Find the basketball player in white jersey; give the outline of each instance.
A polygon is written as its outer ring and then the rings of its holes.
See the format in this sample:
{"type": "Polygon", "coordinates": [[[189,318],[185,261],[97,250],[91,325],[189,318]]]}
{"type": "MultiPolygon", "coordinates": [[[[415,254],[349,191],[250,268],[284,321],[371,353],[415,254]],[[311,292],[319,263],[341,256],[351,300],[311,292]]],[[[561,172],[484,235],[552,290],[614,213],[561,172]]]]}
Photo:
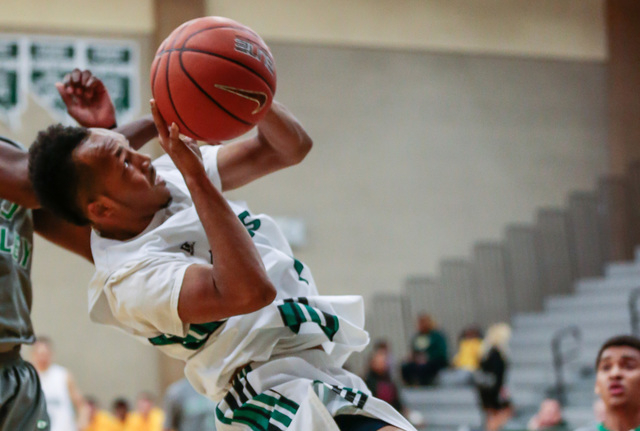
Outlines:
{"type": "Polygon", "coordinates": [[[53,350],[51,340],[46,337],[39,336],[33,346],[31,352],[31,361],[38,373],[46,401],[51,424],[51,431],[78,431],[77,419],[87,407],[85,400],[72,375],[66,368],[53,362],[53,350]]]}
{"type": "Polygon", "coordinates": [[[368,341],[361,297],[320,297],[308,267],[292,256],[292,251],[276,224],[266,215],[253,213],[244,205],[226,201],[220,192],[240,187],[264,175],[300,162],[311,148],[311,140],[296,119],[276,101],[258,126],[256,136],[229,144],[199,148],[194,142],[180,140],[177,126],[173,125],[170,132],[157,112],[153,111],[163,147],[169,155],[154,161],[130,148],[124,136],[101,129],[67,128],[55,125],[40,134],[30,151],[30,172],[34,187],[42,204],[69,222],[92,225],[92,253],[97,270],[90,287],[90,316],[94,321],[116,326],[186,362],[185,374],[198,391],[217,401],[218,429],[371,430],[415,429],[387,404],[372,397],[362,379],[340,368],[350,353],[364,349],[368,341]]]}

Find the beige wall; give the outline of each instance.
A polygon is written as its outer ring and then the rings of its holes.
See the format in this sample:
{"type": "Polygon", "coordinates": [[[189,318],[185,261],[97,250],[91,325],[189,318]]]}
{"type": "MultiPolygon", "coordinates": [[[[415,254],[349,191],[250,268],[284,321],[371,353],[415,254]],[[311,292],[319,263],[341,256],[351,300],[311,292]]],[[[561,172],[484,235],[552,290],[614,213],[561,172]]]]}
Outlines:
{"type": "Polygon", "coordinates": [[[268,40],[272,41],[428,50],[452,52],[483,53],[557,58],[603,60],[606,56],[606,47],[604,21],[604,0],[348,0],[269,0],[208,0],[209,14],[227,16],[248,25],[268,40]]]}
{"type": "Polygon", "coordinates": [[[0,28],[4,31],[15,29],[22,31],[32,30],[63,31],[67,32],[120,33],[134,33],[141,34],[150,33],[154,30],[153,7],[153,0],[66,0],[62,1],[44,0],[22,0],[18,1],[2,1],[2,12],[0,16],[0,28]]]}

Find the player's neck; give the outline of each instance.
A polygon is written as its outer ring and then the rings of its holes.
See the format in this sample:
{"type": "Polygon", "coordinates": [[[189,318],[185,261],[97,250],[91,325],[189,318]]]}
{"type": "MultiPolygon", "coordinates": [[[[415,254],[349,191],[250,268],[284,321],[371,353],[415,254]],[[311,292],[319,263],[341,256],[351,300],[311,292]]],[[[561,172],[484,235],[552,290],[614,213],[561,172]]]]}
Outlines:
{"type": "Polygon", "coordinates": [[[605,419],[603,422],[604,428],[609,431],[627,431],[640,429],[640,411],[636,408],[628,408],[627,406],[617,409],[608,411],[605,419]]]}
{"type": "Polygon", "coordinates": [[[99,225],[95,224],[93,227],[101,237],[111,239],[122,241],[132,239],[144,231],[150,224],[154,217],[155,213],[153,213],[126,220],[119,220],[114,224],[106,223],[99,225]]]}

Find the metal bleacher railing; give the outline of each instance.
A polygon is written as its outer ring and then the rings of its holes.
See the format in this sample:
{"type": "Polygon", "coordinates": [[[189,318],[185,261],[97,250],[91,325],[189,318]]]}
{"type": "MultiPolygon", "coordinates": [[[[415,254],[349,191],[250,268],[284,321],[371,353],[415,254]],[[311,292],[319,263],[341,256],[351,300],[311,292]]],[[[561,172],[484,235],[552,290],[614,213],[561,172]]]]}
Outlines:
{"type": "Polygon", "coordinates": [[[567,397],[565,384],[564,369],[565,364],[573,360],[578,358],[580,351],[580,345],[582,338],[582,331],[578,326],[572,325],[559,330],[554,333],[551,341],[551,345],[555,377],[555,387],[552,395],[556,397],[563,406],[567,403],[567,397]],[[571,338],[572,342],[567,348],[565,341],[571,338]]]}
{"type": "Polygon", "coordinates": [[[636,336],[640,338],[640,308],[639,310],[640,302],[640,286],[630,292],[628,304],[629,308],[631,324],[631,333],[636,336]]]}

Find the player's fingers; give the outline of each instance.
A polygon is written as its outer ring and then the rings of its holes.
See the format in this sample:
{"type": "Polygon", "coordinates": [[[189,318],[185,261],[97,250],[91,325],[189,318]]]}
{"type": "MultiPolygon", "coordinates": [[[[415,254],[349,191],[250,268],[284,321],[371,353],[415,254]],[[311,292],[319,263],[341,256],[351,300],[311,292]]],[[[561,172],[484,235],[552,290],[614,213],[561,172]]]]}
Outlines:
{"type": "Polygon", "coordinates": [[[176,145],[176,144],[180,143],[180,138],[179,129],[178,125],[174,122],[171,124],[170,131],[170,138],[172,145],[176,145]]]}
{"type": "Polygon", "coordinates": [[[67,73],[64,77],[62,83],[65,85],[69,85],[71,81],[71,73],[67,73]]]}
{"type": "Polygon", "coordinates": [[[91,72],[89,70],[85,70],[81,72],[81,82],[82,86],[86,87],[89,80],[92,76],[91,72]]]}
{"type": "Polygon", "coordinates": [[[91,99],[94,95],[97,87],[98,80],[93,76],[91,76],[87,81],[85,85],[85,89],[84,92],[87,99],[91,99]]]}
{"type": "Polygon", "coordinates": [[[100,82],[93,74],[87,81],[85,87],[89,89],[94,89],[100,82]]]}
{"type": "Polygon", "coordinates": [[[168,129],[166,123],[159,112],[155,100],[151,98],[150,103],[153,118],[162,144],[162,141],[167,142],[169,138],[168,129]]]}
{"type": "Polygon", "coordinates": [[[70,77],[70,83],[73,85],[75,85],[80,82],[81,78],[81,71],[77,68],[76,68],[71,72],[70,77]]]}
{"type": "Polygon", "coordinates": [[[55,84],[55,85],[65,105],[69,105],[71,101],[72,95],[71,93],[67,91],[67,87],[62,83],[59,82],[55,84]]]}

